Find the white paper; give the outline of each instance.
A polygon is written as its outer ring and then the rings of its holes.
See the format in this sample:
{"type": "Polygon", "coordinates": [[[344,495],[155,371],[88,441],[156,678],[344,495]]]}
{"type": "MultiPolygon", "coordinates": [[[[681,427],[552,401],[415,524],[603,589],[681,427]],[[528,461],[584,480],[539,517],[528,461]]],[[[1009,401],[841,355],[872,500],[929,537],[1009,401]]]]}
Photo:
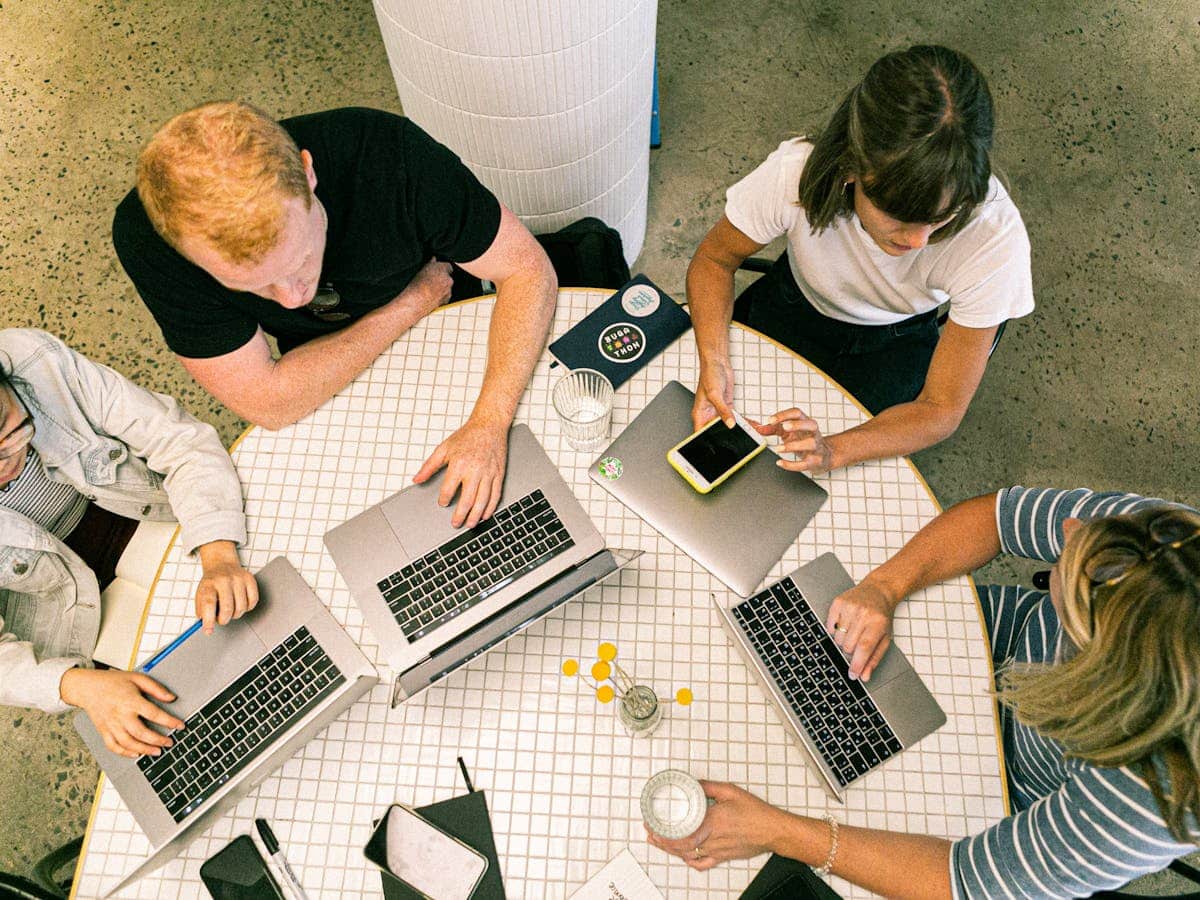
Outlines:
{"type": "Polygon", "coordinates": [[[582,888],[571,896],[571,900],[664,900],[663,895],[654,885],[628,849],[624,849],[592,877],[588,881],[582,888]]]}

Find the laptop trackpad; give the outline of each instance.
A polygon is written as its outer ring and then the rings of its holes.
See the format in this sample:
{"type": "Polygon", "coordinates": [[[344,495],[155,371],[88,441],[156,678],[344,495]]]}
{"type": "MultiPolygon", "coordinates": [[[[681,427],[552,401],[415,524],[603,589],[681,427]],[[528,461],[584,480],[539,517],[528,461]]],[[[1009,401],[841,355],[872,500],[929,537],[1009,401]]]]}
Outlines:
{"type": "Polygon", "coordinates": [[[213,685],[223,687],[241,675],[250,664],[261,657],[265,648],[245,619],[233,619],[225,626],[217,625],[210,636],[199,630],[147,674],[177,695],[177,701],[164,707],[170,712],[184,720],[203,705],[214,692],[213,685]]]}
{"type": "Polygon", "coordinates": [[[380,508],[395,538],[404,552],[407,560],[422,555],[461,534],[463,529],[453,527],[451,520],[458,501],[457,493],[449,507],[438,506],[438,498],[444,473],[439,473],[434,479],[419,485],[413,485],[383,502],[380,508]]]}

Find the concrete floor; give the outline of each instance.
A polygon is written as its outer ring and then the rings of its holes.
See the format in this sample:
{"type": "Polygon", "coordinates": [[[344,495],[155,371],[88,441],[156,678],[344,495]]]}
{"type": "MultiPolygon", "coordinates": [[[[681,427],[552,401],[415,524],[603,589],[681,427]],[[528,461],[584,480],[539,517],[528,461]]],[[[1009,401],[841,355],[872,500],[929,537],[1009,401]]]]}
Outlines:
{"type": "MultiPolygon", "coordinates": [[[[821,123],[843,93],[881,52],[919,42],[942,42],[966,51],[989,77],[998,108],[997,164],[1006,172],[1032,239],[1037,312],[1011,325],[958,435],[916,459],[943,505],[1010,483],[1126,489],[1200,503],[1200,476],[1194,466],[1200,423],[1193,359],[1200,319],[1194,284],[1200,265],[1199,134],[1200,40],[1195,3],[1178,0],[933,4],[911,0],[661,0],[658,28],[664,145],[652,155],[649,227],[639,268],[679,298],[690,253],[722,210],[725,189],[789,135],[821,123]]],[[[173,113],[208,99],[238,96],[282,116],[353,103],[401,111],[368,0],[239,3],[157,0],[106,2],[11,0],[0,5],[0,40],[4,61],[0,126],[6,161],[0,176],[0,256],[6,325],[43,327],[153,389],[172,393],[231,441],[243,424],[199,391],[173,359],[116,261],[109,238],[112,210],[130,185],[139,146],[173,113]]],[[[24,872],[43,853],[84,830],[97,774],[66,718],[0,709],[0,870],[24,872]]]]}

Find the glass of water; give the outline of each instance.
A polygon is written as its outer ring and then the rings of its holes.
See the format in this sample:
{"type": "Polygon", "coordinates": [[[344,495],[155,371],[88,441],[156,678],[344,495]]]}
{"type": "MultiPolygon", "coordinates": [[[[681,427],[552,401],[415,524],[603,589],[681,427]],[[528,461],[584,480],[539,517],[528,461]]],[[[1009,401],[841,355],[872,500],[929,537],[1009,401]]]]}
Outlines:
{"type": "Polygon", "coordinates": [[[614,393],[613,385],[601,372],[587,368],[580,368],[572,371],[560,378],[554,387],[552,397],[553,405],[568,443],[572,448],[582,451],[597,451],[606,443],[610,432],[614,393]]]}

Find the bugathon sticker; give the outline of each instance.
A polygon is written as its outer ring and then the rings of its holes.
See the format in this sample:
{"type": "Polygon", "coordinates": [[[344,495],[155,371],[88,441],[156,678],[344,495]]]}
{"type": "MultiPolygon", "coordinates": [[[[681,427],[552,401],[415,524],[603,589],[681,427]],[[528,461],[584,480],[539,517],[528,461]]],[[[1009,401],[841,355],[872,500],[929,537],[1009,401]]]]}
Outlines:
{"type": "Polygon", "coordinates": [[[601,334],[598,341],[598,349],[604,357],[616,363],[629,363],[639,358],[645,350],[646,344],[645,334],[641,328],[630,323],[617,323],[606,328],[601,334]]]}
{"type": "Polygon", "coordinates": [[[644,317],[653,314],[660,306],[661,296],[656,289],[648,285],[639,283],[631,286],[622,294],[621,305],[627,314],[637,317],[644,317]]]}

